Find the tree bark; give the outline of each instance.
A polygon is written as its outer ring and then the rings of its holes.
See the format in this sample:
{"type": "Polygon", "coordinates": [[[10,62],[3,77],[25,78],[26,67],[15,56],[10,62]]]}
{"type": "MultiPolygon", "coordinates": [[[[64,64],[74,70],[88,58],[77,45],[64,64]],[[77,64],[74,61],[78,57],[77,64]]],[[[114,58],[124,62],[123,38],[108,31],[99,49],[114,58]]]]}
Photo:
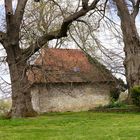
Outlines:
{"type": "MultiPolygon", "coordinates": [[[[138,12],[136,13],[134,8],[134,12],[132,13],[131,14],[127,6],[127,5],[124,0],[113,0],[117,3],[116,4],[118,10],[118,14],[120,18],[121,22],[121,27],[123,35],[124,46],[125,58],[124,64],[126,73],[126,77],[129,89],[129,93],[130,91],[130,89],[137,85],[139,85],[140,87],[140,38],[138,33],[137,30],[135,22],[136,15],[138,12]]],[[[131,100],[130,97],[132,96],[129,96],[129,100],[131,100]]],[[[128,94],[131,95],[131,94],[132,93],[128,94]]]]}
{"type": "MultiPolygon", "coordinates": [[[[137,85],[140,85],[140,43],[139,36],[138,36],[136,31],[133,31],[132,34],[126,35],[127,34],[122,35],[124,36],[124,42],[125,48],[124,46],[125,55],[125,59],[124,64],[126,71],[126,76],[129,88],[132,88],[137,85]]],[[[136,28],[134,23],[131,27],[128,27],[128,30],[132,30],[132,28],[133,28],[137,29],[136,28]]],[[[126,25],[121,25],[124,26],[126,25]]],[[[123,26],[122,29],[123,31],[123,26]]],[[[131,22],[133,22],[132,20],[131,22]]]]}
{"type": "MultiPolygon", "coordinates": [[[[124,64],[126,72],[126,77],[128,85],[129,96],[128,97],[128,103],[132,104],[131,95],[131,89],[135,86],[140,86],[140,42],[138,36],[136,36],[136,32],[132,33],[134,34],[129,34],[129,38],[125,33],[124,37],[124,41],[125,47],[124,46],[125,55],[125,59],[124,64]]],[[[135,28],[135,24],[134,27],[129,28],[128,30],[130,29],[131,31],[131,28],[135,28]]]]}
{"type": "Polygon", "coordinates": [[[8,62],[11,79],[12,97],[12,107],[10,112],[8,115],[8,117],[16,118],[25,117],[31,117],[37,115],[37,114],[33,109],[31,101],[30,89],[30,85],[28,80],[27,77],[26,72],[27,68],[26,59],[21,57],[20,52],[22,50],[18,49],[20,47],[10,45],[6,51],[7,51],[7,62],[8,62]],[[17,57],[18,55],[18,59],[17,57]]]}

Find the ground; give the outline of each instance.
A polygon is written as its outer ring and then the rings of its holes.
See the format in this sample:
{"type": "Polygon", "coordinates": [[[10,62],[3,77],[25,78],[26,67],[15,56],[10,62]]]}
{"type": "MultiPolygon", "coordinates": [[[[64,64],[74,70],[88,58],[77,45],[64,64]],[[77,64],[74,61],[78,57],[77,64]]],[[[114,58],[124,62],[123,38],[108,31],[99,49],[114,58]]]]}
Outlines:
{"type": "Polygon", "coordinates": [[[0,118],[0,140],[139,140],[140,138],[140,113],[104,113],[86,112],[74,113],[68,112],[66,113],[51,113],[41,116],[35,118],[19,119],[8,120],[0,118]]]}

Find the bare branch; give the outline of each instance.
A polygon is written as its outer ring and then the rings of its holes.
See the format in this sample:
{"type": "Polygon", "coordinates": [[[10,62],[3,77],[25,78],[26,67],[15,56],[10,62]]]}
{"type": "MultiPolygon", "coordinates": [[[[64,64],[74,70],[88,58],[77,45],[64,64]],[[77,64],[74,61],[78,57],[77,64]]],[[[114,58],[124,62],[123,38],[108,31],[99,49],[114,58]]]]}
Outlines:
{"type": "Polygon", "coordinates": [[[83,9],[87,9],[88,8],[88,4],[89,0],[82,0],[82,5],[83,9]]]}
{"type": "Polygon", "coordinates": [[[133,15],[131,16],[135,19],[139,12],[139,7],[140,9],[139,5],[140,7],[140,0],[137,0],[136,4],[134,5],[134,9],[131,15],[133,15]]]}
{"type": "Polygon", "coordinates": [[[34,2],[40,2],[40,0],[34,0],[34,2]]]}
{"type": "Polygon", "coordinates": [[[6,16],[9,16],[13,14],[12,4],[12,0],[5,0],[5,6],[6,16]]]}
{"type": "Polygon", "coordinates": [[[14,19],[15,17],[15,21],[18,27],[19,28],[20,28],[21,22],[23,18],[24,11],[26,4],[28,0],[18,0],[18,3],[16,9],[14,19]]]}
{"type": "Polygon", "coordinates": [[[28,57],[35,53],[37,51],[50,40],[54,39],[58,39],[63,37],[67,37],[67,32],[69,29],[69,27],[72,23],[73,22],[77,20],[79,18],[83,16],[90,11],[94,9],[95,9],[95,8],[97,4],[100,0],[94,0],[88,7],[86,10],[83,8],[77,12],[76,12],[68,17],[64,19],[64,20],[60,28],[60,29],[57,30],[46,34],[38,38],[38,40],[36,42],[23,52],[24,55],[25,53],[28,57]]]}
{"type": "Polygon", "coordinates": [[[61,7],[55,0],[51,0],[55,5],[59,7],[60,10],[63,17],[64,17],[64,13],[61,7]]]}
{"type": "Polygon", "coordinates": [[[130,16],[128,8],[126,4],[125,0],[112,0],[115,2],[118,9],[118,15],[121,19],[122,20],[125,22],[130,21],[130,16]]]}
{"type": "Polygon", "coordinates": [[[6,21],[7,27],[7,31],[8,33],[10,29],[10,25],[12,21],[13,15],[12,2],[12,0],[5,0],[5,11],[6,21]]]}
{"type": "Polygon", "coordinates": [[[135,0],[128,0],[132,3],[133,7],[135,6],[135,0]]]}

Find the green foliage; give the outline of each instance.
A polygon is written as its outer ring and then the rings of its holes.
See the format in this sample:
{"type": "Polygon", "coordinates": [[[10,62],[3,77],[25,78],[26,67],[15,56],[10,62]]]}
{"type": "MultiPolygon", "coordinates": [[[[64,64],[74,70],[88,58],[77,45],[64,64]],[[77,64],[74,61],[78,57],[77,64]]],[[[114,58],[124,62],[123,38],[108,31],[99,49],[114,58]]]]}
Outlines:
{"type": "Polygon", "coordinates": [[[102,113],[88,112],[84,112],[74,113],[69,112],[65,113],[50,113],[46,115],[37,117],[35,118],[19,119],[15,119],[9,120],[0,119],[0,140],[140,140],[140,123],[139,118],[140,120],[140,114],[138,113],[102,113]]]}
{"type": "Polygon", "coordinates": [[[110,103],[111,104],[106,105],[105,108],[121,108],[125,107],[125,104],[121,102],[117,101],[116,101],[112,99],[110,103]]]}
{"type": "Polygon", "coordinates": [[[0,115],[4,115],[5,114],[9,111],[11,106],[11,102],[10,101],[0,100],[0,115]]]}
{"type": "Polygon", "coordinates": [[[140,86],[134,86],[131,90],[131,96],[133,104],[135,104],[135,105],[140,107],[140,86]]]}

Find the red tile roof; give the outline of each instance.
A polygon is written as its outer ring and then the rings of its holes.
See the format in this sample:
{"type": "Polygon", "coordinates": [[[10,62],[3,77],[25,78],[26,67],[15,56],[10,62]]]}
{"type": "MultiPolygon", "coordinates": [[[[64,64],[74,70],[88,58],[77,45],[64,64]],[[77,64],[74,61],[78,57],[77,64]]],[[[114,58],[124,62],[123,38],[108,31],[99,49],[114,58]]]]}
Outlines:
{"type": "Polygon", "coordinates": [[[99,68],[96,64],[91,64],[85,54],[85,53],[78,49],[53,49],[47,48],[49,49],[43,48],[41,51],[41,53],[37,59],[36,60],[34,65],[31,70],[28,71],[28,78],[31,83],[57,83],[64,82],[62,83],[71,82],[96,82],[96,81],[100,82],[107,81],[111,81],[112,79],[111,77],[112,75],[106,71],[103,70],[103,67],[99,68]]]}

